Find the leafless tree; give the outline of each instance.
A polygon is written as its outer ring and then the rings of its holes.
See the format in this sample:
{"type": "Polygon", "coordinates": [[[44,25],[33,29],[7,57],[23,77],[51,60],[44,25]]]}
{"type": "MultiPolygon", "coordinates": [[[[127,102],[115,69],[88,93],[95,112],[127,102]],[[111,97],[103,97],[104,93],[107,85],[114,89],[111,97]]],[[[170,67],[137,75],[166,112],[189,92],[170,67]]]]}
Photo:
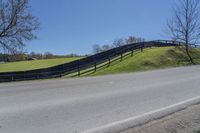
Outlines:
{"type": "Polygon", "coordinates": [[[113,46],[116,47],[122,46],[126,44],[124,39],[120,38],[119,39],[115,39],[113,43],[113,46]]]}
{"type": "Polygon", "coordinates": [[[197,0],[180,0],[180,3],[176,4],[175,8],[174,9],[174,15],[171,20],[168,20],[167,24],[167,28],[170,34],[172,39],[176,41],[181,41],[185,43],[185,47],[187,54],[190,59],[191,62],[194,63],[192,58],[190,54],[190,45],[198,43],[200,39],[200,18],[199,5],[199,1],[197,0]]]}
{"type": "Polygon", "coordinates": [[[133,36],[129,36],[127,40],[126,41],[127,44],[136,43],[140,42],[144,42],[145,40],[145,39],[138,37],[133,36]]]}
{"type": "Polygon", "coordinates": [[[55,56],[50,52],[45,52],[44,54],[44,58],[47,59],[51,59],[55,56]]]}
{"type": "Polygon", "coordinates": [[[0,0],[0,49],[2,49],[7,52],[12,53],[24,47],[25,46],[25,42],[28,41],[35,39],[36,37],[34,33],[34,31],[38,30],[39,28],[39,23],[36,17],[32,15],[30,9],[29,4],[29,0],[0,0]]]}
{"type": "Polygon", "coordinates": [[[100,45],[96,44],[94,44],[93,47],[93,52],[96,54],[102,52],[100,45]]]}
{"type": "Polygon", "coordinates": [[[101,51],[106,51],[112,48],[109,44],[104,44],[106,45],[103,45],[101,49],[103,50],[101,51]]]}

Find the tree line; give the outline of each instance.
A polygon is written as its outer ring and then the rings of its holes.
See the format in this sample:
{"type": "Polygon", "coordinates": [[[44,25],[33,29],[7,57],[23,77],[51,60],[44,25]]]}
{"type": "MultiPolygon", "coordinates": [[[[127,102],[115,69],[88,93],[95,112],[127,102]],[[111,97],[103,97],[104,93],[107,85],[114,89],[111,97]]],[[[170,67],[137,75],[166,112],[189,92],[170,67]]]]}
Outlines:
{"type": "Polygon", "coordinates": [[[64,55],[56,55],[50,52],[45,52],[44,54],[40,53],[32,52],[28,54],[19,52],[20,53],[10,54],[6,54],[0,53],[0,62],[9,62],[24,61],[38,60],[45,59],[50,59],[65,58],[78,57],[82,57],[82,55],[78,55],[73,53],[64,55]]]}
{"type": "MultiPolygon", "coordinates": [[[[31,2],[28,0],[0,0],[0,52],[3,57],[8,56],[7,59],[12,57],[12,59],[16,58],[16,55],[27,55],[21,52],[26,45],[26,42],[37,38],[36,31],[40,30],[40,25],[39,21],[36,16],[33,15],[29,4],[31,2]]],[[[185,43],[185,50],[189,58],[191,63],[194,63],[193,59],[191,56],[191,51],[192,47],[191,44],[200,44],[200,4],[199,0],[179,0],[175,5],[173,9],[173,15],[171,19],[167,20],[166,33],[172,40],[176,41],[180,41],[185,43]]],[[[101,45],[97,44],[93,45],[93,49],[94,53],[98,53],[107,50],[111,48],[116,47],[127,44],[136,42],[143,41],[143,38],[138,38],[131,36],[127,39],[115,39],[112,44],[107,44],[101,45]]],[[[43,58],[44,55],[40,55],[40,57],[38,53],[37,58],[43,58]]]]}
{"type": "Polygon", "coordinates": [[[132,36],[127,37],[129,38],[118,38],[114,40],[111,44],[104,44],[102,45],[98,44],[94,44],[93,47],[93,53],[96,53],[94,54],[109,50],[110,49],[121,46],[128,44],[140,42],[144,42],[145,40],[144,38],[132,36]]]}

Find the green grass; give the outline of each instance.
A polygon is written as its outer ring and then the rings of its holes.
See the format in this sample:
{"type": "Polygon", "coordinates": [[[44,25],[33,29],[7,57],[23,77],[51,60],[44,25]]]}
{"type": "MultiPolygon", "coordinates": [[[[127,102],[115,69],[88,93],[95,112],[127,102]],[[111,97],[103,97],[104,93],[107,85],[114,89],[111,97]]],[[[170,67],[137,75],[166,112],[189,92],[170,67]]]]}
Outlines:
{"type": "MultiPolygon", "coordinates": [[[[163,47],[161,48],[150,48],[146,49],[142,52],[138,52],[133,55],[133,57],[128,57],[121,62],[118,62],[120,61],[114,63],[109,67],[107,67],[96,72],[97,73],[90,74],[95,76],[98,75],[103,75],[121,73],[127,73],[131,72],[144,71],[158,69],[165,68],[182,66],[191,65],[191,64],[189,61],[189,59],[184,49],[185,48],[175,47],[163,47]]],[[[191,52],[192,56],[194,59],[195,64],[200,64],[200,49],[192,49],[191,52]]]]}
{"type": "MultiPolygon", "coordinates": [[[[191,65],[184,49],[185,48],[175,47],[165,47],[161,48],[150,48],[146,49],[142,52],[138,51],[139,52],[134,53],[133,57],[127,56],[122,62],[118,61],[112,63],[109,67],[105,67],[101,69],[94,73],[93,72],[89,74],[93,76],[100,75],[114,74],[121,73],[127,73],[131,72],[144,71],[158,69],[165,68],[182,66],[191,65]]],[[[74,58],[64,58],[54,59],[42,60],[26,61],[16,62],[10,63],[0,64],[0,72],[6,72],[19,71],[32,70],[41,68],[45,68],[65,63],[75,60],[79,59],[81,58],[78,57],[74,58]]],[[[200,64],[200,49],[193,49],[191,50],[192,58],[193,56],[195,64],[200,64]]],[[[86,75],[82,75],[84,76],[88,76],[87,73],[86,75]]]]}
{"type": "Polygon", "coordinates": [[[61,64],[73,61],[81,58],[79,57],[74,57],[70,58],[62,58],[54,59],[38,60],[28,61],[14,62],[10,63],[0,64],[0,72],[9,72],[18,71],[33,70],[43,68],[45,68],[58,65],[61,64]]]}

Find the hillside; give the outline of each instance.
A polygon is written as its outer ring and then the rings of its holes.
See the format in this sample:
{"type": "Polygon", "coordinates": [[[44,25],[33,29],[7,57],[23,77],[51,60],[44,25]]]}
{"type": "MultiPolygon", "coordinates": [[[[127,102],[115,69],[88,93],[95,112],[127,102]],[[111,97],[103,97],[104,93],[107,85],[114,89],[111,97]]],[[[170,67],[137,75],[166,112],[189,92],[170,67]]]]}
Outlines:
{"type": "Polygon", "coordinates": [[[79,59],[81,58],[79,57],[74,57],[70,58],[64,58],[52,59],[40,60],[26,61],[14,62],[2,64],[0,64],[0,72],[11,72],[18,71],[33,70],[41,68],[45,68],[49,67],[54,66],[65,63],[79,59]]]}
{"type": "MultiPolygon", "coordinates": [[[[125,73],[140,71],[152,70],[157,69],[172,67],[176,67],[180,66],[191,65],[184,49],[185,48],[175,47],[162,47],[158,48],[150,48],[146,49],[142,52],[138,52],[133,55],[133,57],[128,57],[121,62],[118,61],[118,62],[113,63],[110,67],[104,68],[100,70],[93,74],[91,75],[104,75],[108,74],[125,73]]],[[[199,49],[195,48],[197,49],[192,49],[191,54],[192,52],[192,56],[194,59],[195,64],[200,64],[200,49],[198,48],[199,49]]]]}
{"type": "MultiPolygon", "coordinates": [[[[139,51],[134,53],[132,57],[128,56],[121,61],[123,62],[117,61],[113,63],[108,67],[107,66],[102,68],[96,72],[91,74],[86,74],[87,76],[90,75],[94,76],[99,75],[113,74],[120,73],[127,73],[131,72],[142,71],[158,69],[172,67],[176,67],[180,66],[191,65],[187,56],[185,52],[184,48],[176,47],[159,47],[161,48],[153,47],[155,48],[150,48],[146,49],[142,52],[139,51]]],[[[10,72],[21,71],[32,70],[54,66],[80,59],[80,57],[75,57],[73,58],[63,58],[53,59],[43,60],[25,61],[0,64],[0,72],[10,72]]],[[[193,57],[196,64],[200,64],[200,49],[195,48],[191,52],[193,57]]],[[[86,75],[81,75],[84,76],[86,75]]]]}

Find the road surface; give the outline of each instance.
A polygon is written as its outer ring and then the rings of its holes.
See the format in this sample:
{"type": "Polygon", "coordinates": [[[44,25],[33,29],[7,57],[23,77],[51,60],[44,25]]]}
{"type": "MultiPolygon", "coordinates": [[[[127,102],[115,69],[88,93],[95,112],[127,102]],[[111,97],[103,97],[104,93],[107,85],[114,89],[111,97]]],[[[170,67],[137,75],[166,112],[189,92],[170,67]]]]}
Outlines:
{"type": "Polygon", "coordinates": [[[6,83],[0,84],[0,133],[72,133],[81,132],[126,119],[132,117],[137,116],[159,109],[196,97],[200,96],[200,66],[194,66],[190,67],[185,67],[138,73],[113,75],[109,76],[95,77],[72,79],[50,80],[21,82],[15,83],[6,83]]]}

